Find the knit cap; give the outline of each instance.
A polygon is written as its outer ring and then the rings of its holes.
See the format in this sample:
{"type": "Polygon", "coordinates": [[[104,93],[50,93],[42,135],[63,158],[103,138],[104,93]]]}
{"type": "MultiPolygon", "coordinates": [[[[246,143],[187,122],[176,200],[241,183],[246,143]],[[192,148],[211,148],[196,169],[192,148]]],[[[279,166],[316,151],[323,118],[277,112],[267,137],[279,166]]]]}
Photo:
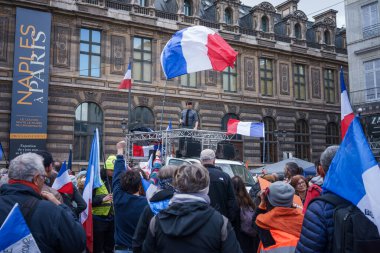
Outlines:
{"type": "Polygon", "coordinates": [[[273,183],[269,186],[268,200],[273,207],[291,207],[293,203],[293,199],[295,190],[294,189],[290,184],[283,182],[278,181],[273,183]]]}

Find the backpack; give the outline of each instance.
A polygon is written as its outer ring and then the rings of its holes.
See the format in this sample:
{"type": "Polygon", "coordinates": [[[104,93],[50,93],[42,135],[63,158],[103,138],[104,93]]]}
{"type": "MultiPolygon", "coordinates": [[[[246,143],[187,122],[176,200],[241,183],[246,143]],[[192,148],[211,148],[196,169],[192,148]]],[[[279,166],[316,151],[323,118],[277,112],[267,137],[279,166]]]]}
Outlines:
{"type": "Polygon", "coordinates": [[[241,208],[240,209],[240,227],[241,231],[248,235],[252,237],[254,237],[257,235],[257,231],[253,228],[252,223],[252,219],[254,214],[254,210],[250,207],[246,208],[247,207],[243,207],[241,208]]]}
{"type": "Polygon", "coordinates": [[[375,224],[366,217],[360,209],[348,201],[334,194],[328,193],[316,198],[312,202],[318,199],[329,203],[335,206],[334,211],[334,232],[332,240],[329,240],[328,248],[328,252],[337,253],[378,253],[380,248],[380,239],[379,232],[375,224]]]}

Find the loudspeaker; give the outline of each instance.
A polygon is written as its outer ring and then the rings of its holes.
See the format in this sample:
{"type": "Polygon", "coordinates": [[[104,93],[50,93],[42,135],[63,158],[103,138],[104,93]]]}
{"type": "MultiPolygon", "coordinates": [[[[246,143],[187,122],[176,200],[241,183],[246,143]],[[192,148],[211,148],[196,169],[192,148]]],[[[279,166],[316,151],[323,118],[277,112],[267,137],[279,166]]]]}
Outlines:
{"type": "Polygon", "coordinates": [[[231,160],[235,158],[235,149],[233,145],[234,144],[228,143],[222,142],[224,143],[218,143],[216,155],[218,159],[224,159],[231,160]]]}
{"type": "Polygon", "coordinates": [[[183,158],[184,157],[200,157],[201,149],[201,143],[198,141],[190,139],[184,139],[180,140],[180,152],[183,158]]]}

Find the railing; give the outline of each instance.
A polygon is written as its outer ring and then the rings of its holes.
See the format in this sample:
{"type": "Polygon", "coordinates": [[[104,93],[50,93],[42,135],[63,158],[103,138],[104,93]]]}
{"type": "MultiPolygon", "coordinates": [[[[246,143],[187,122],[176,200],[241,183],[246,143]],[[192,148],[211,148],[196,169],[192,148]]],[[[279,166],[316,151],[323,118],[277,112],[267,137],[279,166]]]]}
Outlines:
{"type": "Polygon", "coordinates": [[[272,39],[272,34],[264,32],[262,32],[261,35],[262,38],[268,39],[272,39]]]}
{"type": "Polygon", "coordinates": [[[275,35],[275,40],[287,43],[290,43],[291,42],[291,38],[287,37],[288,36],[275,35]]]}
{"type": "Polygon", "coordinates": [[[335,49],[336,53],[345,54],[347,55],[347,49],[341,48],[337,48],[335,49]]]}
{"type": "Polygon", "coordinates": [[[149,9],[145,7],[137,6],[138,5],[134,6],[134,11],[137,13],[145,15],[149,15],[150,13],[149,9]]]}
{"type": "Polygon", "coordinates": [[[335,52],[335,46],[327,45],[323,45],[322,48],[322,50],[330,52],[335,52]]]}
{"type": "Polygon", "coordinates": [[[156,13],[156,17],[157,17],[165,19],[177,21],[177,15],[173,13],[169,13],[157,10],[155,11],[156,13]]]}
{"type": "Polygon", "coordinates": [[[194,24],[195,22],[195,18],[194,17],[184,16],[183,19],[184,24],[185,23],[194,24]]]}
{"type": "Polygon", "coordinates": [[[106,0],[106,7],[109,8],[121,10],[127,11],[131,11],[132,9],[132,5],[130,4],[125,3],[113,0],[106,0]]]}
{"type": "Polygon", "coordinates": [[[99,5],[99,0],[81,0],[81,2],[89,4],[98,5],[99,5]]]}
{"type": "Polygon", "coordinates": [[[365,27],[362,29],[363,33],[363,38],[365,39],[373,37],[380,35],[380,23],[378,23],[367,27],[365,27]]]}
{"type": "Polygon", "coordinates": [[[305,40],[295,39],[293,37],[292,42],[293,44],[301,46],[306,46],[306,41],[305,40]]]}
{"type": "Polygon", "coordinates": [[[220,25],[209,21],[201,20],[200,23],[200,25],[205,26],[210,28],[219,29],[220,29],[220,25]]]}
{"type": "Polygon", "coordinates": [[[316,48],[317,49],[321,49],[321,45],[319,43],[313,42],[307,42],[307,47],[316,48]]]}
{"type": "Polygon", "coordinates": [[[254,36],[258,35],[256,34],[258,33],[254,30],[245,28],[240,28],[240,32],[243,34],[254,36]]]}
{"type": "Polygon", "coordinates": [[[223,27],[223,31],[224,30],[231,32],[235,32],[235,27],[227,25],[224,25],[223,27]]]}
{"type": "Polygon", "coordinates": [[[363,90],[353,91],[349,93],[350,97],[351,104],[354,106],[363,104],[368,103],[379,102],[380,100],[380,87],[374,87],[376,88],[365,89],[363,90]]]}

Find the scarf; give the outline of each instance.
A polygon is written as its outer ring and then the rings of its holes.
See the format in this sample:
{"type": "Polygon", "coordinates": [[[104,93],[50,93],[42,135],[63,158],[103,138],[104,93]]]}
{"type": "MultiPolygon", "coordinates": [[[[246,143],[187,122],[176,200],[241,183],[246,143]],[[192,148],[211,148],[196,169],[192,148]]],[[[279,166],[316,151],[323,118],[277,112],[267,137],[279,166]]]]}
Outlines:
{"type": "Polygon", "coordinates": [[[34,184],[31,182],[23,180],[9,179],[8,183],[11,184],[21,184],[27,186],[31,188],[39,195],[41,194],[41,192],[38,187],[38,186],[34,184]]]}

